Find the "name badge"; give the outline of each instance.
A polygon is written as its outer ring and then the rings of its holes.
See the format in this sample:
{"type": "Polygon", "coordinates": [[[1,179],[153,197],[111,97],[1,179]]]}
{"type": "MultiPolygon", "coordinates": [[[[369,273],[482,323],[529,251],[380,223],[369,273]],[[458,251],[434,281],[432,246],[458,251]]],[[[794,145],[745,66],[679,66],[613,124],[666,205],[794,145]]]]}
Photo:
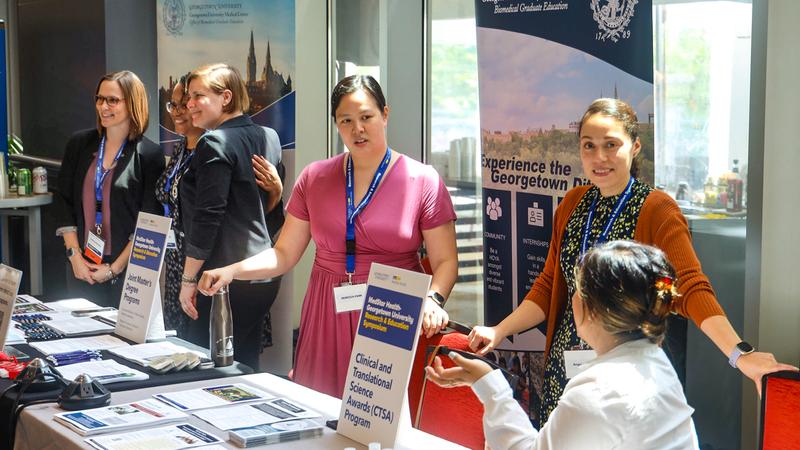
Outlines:
{"type": "Polygon", "coordinates": [[[594,359],[598,356],[594,350],[568,350],[564,352],[564,356],[565,372],[567,379],[570,379],[581,372],[585,369],[585,364],[594,359]]]}
{"type": "Polygon", "coordinates": [[[173,250],[177,248],[176,240],[174,232],[174,230],[170,229],[167,235],[166,244],[166,249],[171,249],[173,250]]]}
{"type": "Polygon", "coordinates": [[[84,253],[85,256],[96,264],[100,264],[102,261],[103,253],[105,245],[105,241],[94,233],[93,232],[89,232],[84,253]]]}
{"type": "Polygon", "coordinates": [[[367,286],[365,282],[360,284],[347,284],[336,287],[333,288],[335,301],[336,311],[338,313],[347,312],[361,309],[363,305],[367,286]]]}

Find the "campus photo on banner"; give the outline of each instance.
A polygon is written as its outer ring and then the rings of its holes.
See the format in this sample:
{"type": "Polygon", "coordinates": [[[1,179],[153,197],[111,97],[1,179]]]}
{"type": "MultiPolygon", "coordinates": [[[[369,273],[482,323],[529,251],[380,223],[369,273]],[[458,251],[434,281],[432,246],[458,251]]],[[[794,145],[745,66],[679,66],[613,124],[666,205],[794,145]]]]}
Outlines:
{"type": "MultiPolygon", "coordinates": [[[[234,2],[223,0],[158,0],[157,8],[159,105],[160,109],[160,141],[167,154],[172,154],[172,147],[179,137],[174,131],[174,123],[165,108],[176,83],[191,70],[205,64],[222,62],[236,67],[244,78],[250,98],[249,114],[255,123],[275,129],[279,136],[283,150],[295,148],[295,17],[294,0],[241,0],[234,2]]],[[[288,170],[292,161],[283,160],[288,170]]]]}
{"type": "MultiPolygon", "coordinates": [[[[592,100],[602,97],[619,98],[633,106],[640,122],[643,159],[639,179],[653,184],[653,125],[654,99],[653,84],[652,3],[648,0],[535,0],[529,1],[475,0],[476,11],[483,188],[485,322],[488,326],[497,324],[518,306],[544,267],[552,231],[552,218],[558,204],[569,189],[588,182],[582,171],[576,125],[592,100]]],[[[510,338],[499,347],[511,351],[542,351],[545,344],[544,333],[536,328],[510,338]]]]}

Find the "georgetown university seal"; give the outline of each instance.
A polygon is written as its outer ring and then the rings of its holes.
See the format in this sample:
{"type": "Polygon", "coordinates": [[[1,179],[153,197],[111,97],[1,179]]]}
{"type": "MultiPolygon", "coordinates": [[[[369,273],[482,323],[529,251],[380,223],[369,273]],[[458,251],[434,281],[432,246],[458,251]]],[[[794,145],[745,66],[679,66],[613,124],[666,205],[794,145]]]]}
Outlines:
{"type": "Polygon", "coordinates": [[[597,23],[600,30],[596,36],[596,40],[603,40],[610,39],[615,43],[621,38],[626,38],[630,37],[630,30],[626,30],[627,27],[634,14],[634,8],[639,0],[591,0],[590,4],[593,14],[593,18],[597,23]]]}
{"type": "Polygon", "coordinates": [[[170,35],[180,34],[186,19],[186,12],[183,0],[165,0],[162,12],[163,24],[170,35]]]}

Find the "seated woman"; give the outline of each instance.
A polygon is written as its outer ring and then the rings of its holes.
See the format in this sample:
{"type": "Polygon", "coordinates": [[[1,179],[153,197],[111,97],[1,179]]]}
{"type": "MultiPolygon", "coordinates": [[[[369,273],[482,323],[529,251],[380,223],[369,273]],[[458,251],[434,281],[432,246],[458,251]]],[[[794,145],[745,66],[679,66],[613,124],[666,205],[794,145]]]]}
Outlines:
{"type": "Polygon", "coordinates": [[[444,387],[470,385],[485,407],[483,423],[487,444],[494,449],[562,448],[567,449],[698,449],[698,443],[692,417],[693,409],[687,403],[677,376],[660,345],[666,330],[666,320],[673,298],[677,296],[674,270],[660,249],[630,241],[614,241],[592,248],[575,267],[576,291],[572,304],[578,334],[596,353],[596,358],[583,364],[567,384],[558,404],[541,430],[537,431],[514,399],[511,389],[499,370],[492,371],[488,364],[450,353],[456,367],[444,369],[438,357],[426,370],[430,379],[444,387]]]}

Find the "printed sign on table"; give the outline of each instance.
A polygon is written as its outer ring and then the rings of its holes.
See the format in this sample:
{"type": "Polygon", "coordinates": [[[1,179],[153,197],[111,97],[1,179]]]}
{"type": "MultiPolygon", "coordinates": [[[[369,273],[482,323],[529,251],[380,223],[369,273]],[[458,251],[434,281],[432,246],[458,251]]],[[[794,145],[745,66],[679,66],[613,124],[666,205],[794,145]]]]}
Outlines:
{"type": "Polygon", "coordinates": [[[406,397],[406,392],[419,334],[423,304],[430,285],[431,277],[424,274],[373,263],[368,280],[368,285],[348,369],[337,432],[366,445],[371,442],[380,442],[383,447],[394,447],[401,421],[409,422],[406,397]]]}
{"type": "Polygon", "coordinates": [[[138,343],[143,343],[148,339],[163,339],[165,335],[159,283],[159,277],[164,258],[166,243],[172,219],[143,212],[139,214],[119,307],[119,313],[115,333],[138,343]]]}
{"type": "Polygon", "coordinates": [[[0,351],[2,351],[15,303],[23,272],[0,263],[0,351]]]}

